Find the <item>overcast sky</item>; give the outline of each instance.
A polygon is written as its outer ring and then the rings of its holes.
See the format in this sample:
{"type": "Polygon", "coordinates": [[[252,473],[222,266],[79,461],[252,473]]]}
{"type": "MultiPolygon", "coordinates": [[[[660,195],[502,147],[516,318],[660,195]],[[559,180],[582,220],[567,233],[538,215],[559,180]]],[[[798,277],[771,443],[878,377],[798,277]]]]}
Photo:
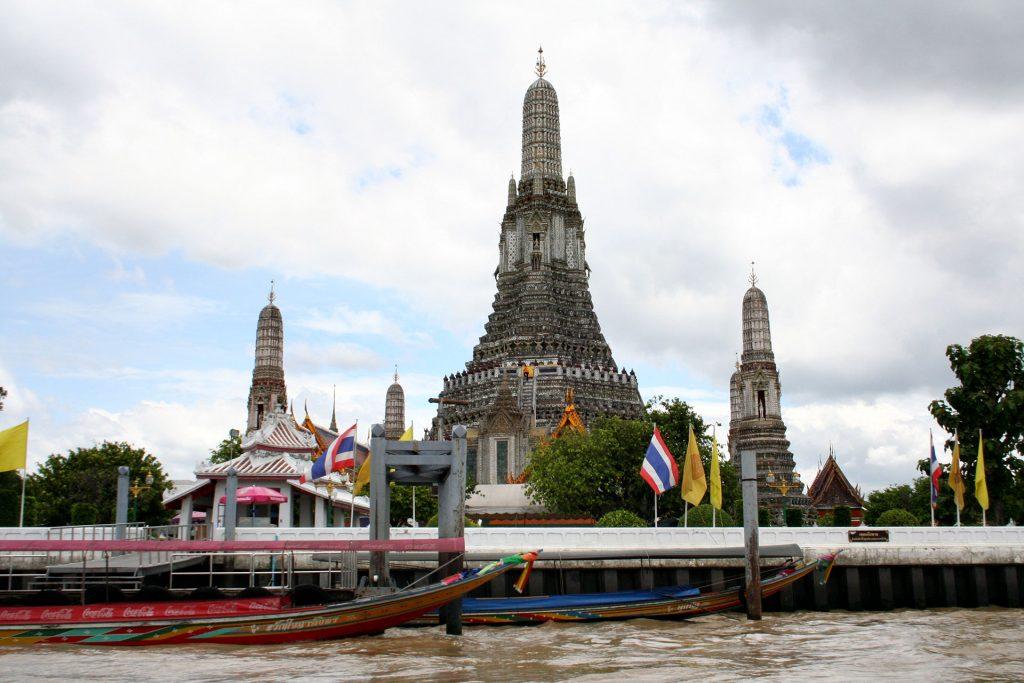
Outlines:
{"type": "Polygon", "coordinates": [[[427,424],[442,375],[462,368],[489,312],[508,177],[519,170],[521,105],[540,43],[561,103],[563,167],[574,172],[586,225],[592,291],[600,321],[619,365],[636,369],[643,395],[679,395],[711,419],[728,423],[728,381],[740,344],[740,306],[752,260],[768,299],[786,421],[799,469],[809,481],[831,442],[850,479],[867,490],[910,479],[928,447],[928,403],[954,382],[943,349],[987,332],[1024,336],[1024,232],[1024,3],[766,2],[744,3],[101,3],[4,2],[0,32],[0,383],[10,391],[0,428],[31,417],[30,458],[114,438],[150,448],[180,479],[231,429],[244,426],[256,320],[274,278],[285,323],[288,395],[326,423],[335,384],[340,423],[380,421],[393,364],[398,364],[416,430],[427,424]]]}

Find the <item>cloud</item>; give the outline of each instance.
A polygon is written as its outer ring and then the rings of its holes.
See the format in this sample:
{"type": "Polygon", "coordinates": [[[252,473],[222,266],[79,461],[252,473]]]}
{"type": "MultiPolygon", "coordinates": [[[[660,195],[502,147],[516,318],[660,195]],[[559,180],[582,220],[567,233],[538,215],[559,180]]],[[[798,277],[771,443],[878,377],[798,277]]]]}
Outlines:
{"type": "Polygon", "coordinates": [[[377,369],[383,366],[383,360],[378,353],[357,344],[345,343],[338,343],[322,345],[314,345],[301,342],[294,342],[286,345],[285,364],[289,371],[304,373],[314,373],[329,370],[377,369]]]}

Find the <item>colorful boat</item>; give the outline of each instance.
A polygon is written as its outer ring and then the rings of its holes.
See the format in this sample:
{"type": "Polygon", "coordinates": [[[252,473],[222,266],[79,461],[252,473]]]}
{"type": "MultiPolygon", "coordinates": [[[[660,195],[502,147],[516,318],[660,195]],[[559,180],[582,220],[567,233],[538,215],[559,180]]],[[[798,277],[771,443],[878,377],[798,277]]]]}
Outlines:
{"type": "MultiPolygon", "coordinates": [[[[467,598],[463,600],[463,623],[468,624],[534,624],[547,621],[582,622],[639,618],[686,618],[734,609],[743,604],[743,591],[740,587],[704,594],[700,589],[689,586],[673,586],[646,590],[530,597],[496,598],[467,598]]],[[[761,580],[762,597],[771,596],[796,583],[819,569],[824,581],[834,559],[832,554],[816,560],[791,562],[761,580]]],[[[436,622],[436,616],[427,615],[424,619],[413,621],[410,625],[423,625],[436,622]]]]}
{"type": "Polygon", "coordinates": [[[0,646],[17,645],[61,644],[130,646],[191,643],[244,644],[269,644],[328,639],[378,633],[437,609],[536,557],[528,553],[509,557],[489,570],[465,572],[436,584],[383,596],[309,607],[290,607],[283,598],[265,598],[149,603],[113,603],[78,606],[24,607],[0,607],[0,646]]]}

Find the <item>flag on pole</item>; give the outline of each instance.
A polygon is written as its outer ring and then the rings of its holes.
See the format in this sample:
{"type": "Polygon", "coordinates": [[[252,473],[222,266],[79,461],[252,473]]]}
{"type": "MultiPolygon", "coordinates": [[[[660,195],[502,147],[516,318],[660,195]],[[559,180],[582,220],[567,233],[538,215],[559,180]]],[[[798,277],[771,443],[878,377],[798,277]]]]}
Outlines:
{"type": "Polygon", "coordinates": [[[678,484],[678,467],[675,460],[664,441],[659,429],[655,426],[651,441],[646,453],[639,475],[645,480],[654,491],[656,495],[663,493],[678,484]]]}
{"type": "Polygon", "coordinates": [[[960,456],[960,447],[958,435],[955,435],[954,445],[948,480],[948,485],[954,492],[955,503],[958,511],[962,511],[964,507],[964,499],[965,485],[961,471],[960,456]]]}
{"type": "Polygon", "coordinates": [[[936,508],[938,504],[938,497],[940,489],[940,484],[941,468],[937,459],[932,434],[930,430],[930,469],[931,491],[930,499],[932,508],[936,508]]]}
{"type": "Polygon", "coordinates": [[[358,471],[353,487],[353,495],[361,495],[364,489],[368,487],[371,477],[371,461],[372,455],[368,455],[358,471]]]}
{"type": "Polygon", "coordinates": [[[356,425],[354,424],[334,440],[320,457],[312,463],[311,469],[300,477],[300,483],[304,483],[322,478],[335,471],[340,471],[354,467],[354,461],[356,430],[356,425]]]}
{"type": "Polygon", "coordinates": [[[695,506],[699,505],[707,490],[707,485],[702,463],[693,430],[692,424],[689,429],[688,445],[685,459],[682,488],[682,498],[686,501],[695,506]]]}
{"type": "Polygon", "coordinates": [[[981,430],[979,430],[978,454],[977,459],[975,479],[975,496],[983,510],[987,511],[989,507],[989,502],[985,472],[983,445],[983,438],[981,430]]]}
{"type": "Polygon", "coordinates": [[[719,453],[717,441],[717,437],[713,435],[713,443],[710,467],[710,492],[709,501],[715,510],[722,510],[722,495],[719,462],[719,453]]]}
{"type": "Polygon", "coordinates": [[[27,461],[27,447],[29,423],[27,419],[25,422],[0,432],[0,472],[21,469],[26,469],[27,461]]]}

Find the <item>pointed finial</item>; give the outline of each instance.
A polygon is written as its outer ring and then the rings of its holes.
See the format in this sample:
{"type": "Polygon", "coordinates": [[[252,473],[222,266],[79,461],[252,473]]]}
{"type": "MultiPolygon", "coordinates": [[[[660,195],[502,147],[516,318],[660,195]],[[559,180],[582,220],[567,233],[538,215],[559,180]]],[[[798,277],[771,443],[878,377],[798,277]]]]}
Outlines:
{"type": "Polygon", "coordinates": [[[290,413],[293,419],[294,419],[295,415],[294,414],[294,401],[290,401],[290,413]]]}
{"type": "Polygon", "coordinates": [[[394,383],[398,383],[399,379],[398,371],[397,367],[398,368],[397,364],[395,364],[394,369],[394,383]]]}
{"type": "Polygon", "coordinates": [[[741,369],[741,365],[738,352],[734,352],[735,356],[735,366],[736,370],[740,370],[741,369]]]}
{"type": "Polygon", "coordinates": [[[305,417],[307,418],[309,417],[308,408],[308,400],[304,400],[304,409],[305,417]]]}
{"type": "Polygon", "coordinates": [[[751,286],[756,286],[758,279],[756,275],[755,268],[755,262],[751,260],[751,273],[749,279],[751,286]]]}
{"type": "Polygon", "coordinates": [[[546,73],[546,67],[543,56],[543,49],[541,45],[538,50],[538,56],[535,69],[536,76],[543,78],[546,73]]]}
{"type": "Polygon", "coordinates": [[[275,285],[273,278],[271,281],[270,291],[268,297],[268,303],[273,304],[276,298],[274,289],[275,285]]]}
{"type": "Polygon", "coordinates": [[[337,433],[338,429],[336,419],[336,385],[332,385],[332,411],[330,427],[330,431],[337,433]]]}

